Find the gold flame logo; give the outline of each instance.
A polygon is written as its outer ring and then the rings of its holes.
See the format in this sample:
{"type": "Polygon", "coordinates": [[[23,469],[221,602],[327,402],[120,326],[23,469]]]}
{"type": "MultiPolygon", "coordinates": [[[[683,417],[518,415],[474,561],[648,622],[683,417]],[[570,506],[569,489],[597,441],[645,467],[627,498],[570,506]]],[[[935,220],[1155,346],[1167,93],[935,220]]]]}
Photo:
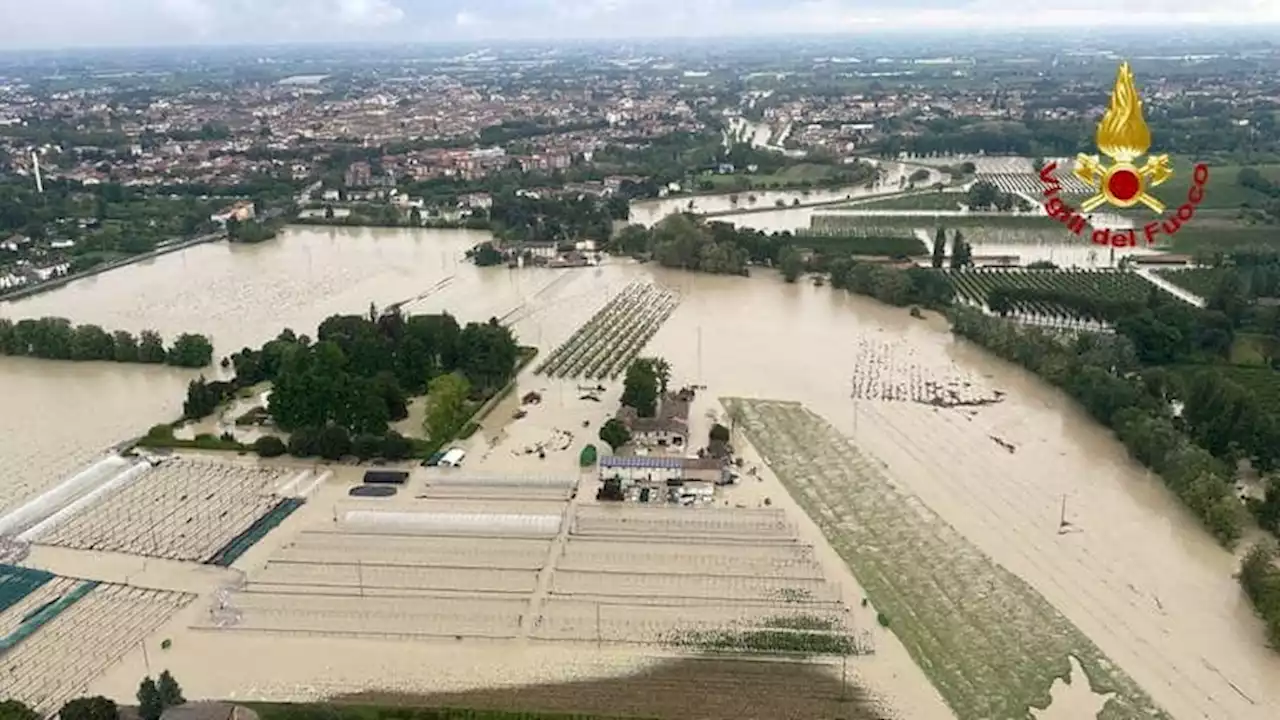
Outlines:
{"type": "Polygon", "coordinates": [[[1109,106],[1097,129],[1096,142],[1100,152],[1117,162],[1129,162],[1146,153],[1151,143],[1151,134],[1142,114],[1142,103],[1139,97],[1130,65],[1126,62],[1121,64],[1111,96],[1109,106]]]}
{"type": "Polygon", "coordinates": [[[1078,154],[1074,174],[1098,192],[1080,204],[1083,211],[1090,212],[1105,203],[1122,208],[1131,207],[1140,203],[1157,213],[1164,212],[1164,205],[1145,190],[1166,182],[1173,175],[1167,155],[1150,157],[1142,167],[1134,166],[1134,160],[1146,153],[1151,144],[1151,134],[1142,114],[1142,105],[1129,62],[1123,62],[1119,68],[1108,107],[1097,129],[1096,141],[1099,151],[1114,162],[1109,166],[1103,165],[1098,155],[1078,154]]]}

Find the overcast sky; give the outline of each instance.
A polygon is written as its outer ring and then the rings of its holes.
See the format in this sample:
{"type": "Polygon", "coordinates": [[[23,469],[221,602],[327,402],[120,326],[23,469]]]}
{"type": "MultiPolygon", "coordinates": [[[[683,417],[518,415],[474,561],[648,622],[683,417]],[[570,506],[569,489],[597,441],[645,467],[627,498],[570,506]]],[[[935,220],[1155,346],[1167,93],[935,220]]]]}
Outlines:
{"type": "Polygon", "coordinates": [[[1068,9],[1039,9],[1048,3],[1007,0],[0,0],[0,48],[204,44],[313,41],[407,41],[765,35],[769,34],[863,32],[884,28],[1058,27],[1064,29],[1086,25],[1128,28],[1193,24],[1255,26],[1280,22],[1280,0],[1067,0],[1068,9]]]}

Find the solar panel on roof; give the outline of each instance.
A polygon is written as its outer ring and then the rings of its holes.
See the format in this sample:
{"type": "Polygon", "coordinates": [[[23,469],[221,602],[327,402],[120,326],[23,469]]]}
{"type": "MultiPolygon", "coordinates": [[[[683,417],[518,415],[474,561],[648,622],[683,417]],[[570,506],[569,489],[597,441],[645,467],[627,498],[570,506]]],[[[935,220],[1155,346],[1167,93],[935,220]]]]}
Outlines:
{"type": "Polygon", "coordinates": [[[682,462],[680,458],[666,457],[634,456],[621,457],[617,456],[612,456],[601,459],[600,463],[602,467],[611,468],[643,468],[666,469],[678,469],[682,467],[682,462]]]}

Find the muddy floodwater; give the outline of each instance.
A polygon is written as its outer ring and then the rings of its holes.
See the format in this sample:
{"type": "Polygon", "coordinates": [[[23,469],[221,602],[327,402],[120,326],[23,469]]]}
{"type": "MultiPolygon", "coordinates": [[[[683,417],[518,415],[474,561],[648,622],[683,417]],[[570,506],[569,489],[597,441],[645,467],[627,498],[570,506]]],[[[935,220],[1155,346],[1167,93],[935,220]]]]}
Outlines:
{"type": "MultiPolygon", "coordinates": [[[[704,276],[624,262],[577,270],[475,269],[461,255],[481,236],[464,232],[297,228],[259,246],[206,245],[121,269],[24,301],[0,306],[0,315],[12,318],[57,315],[114,329],[203,332],[212,336],[219,356],[269,339],[285,326],[309,333],[323,317],[404,301],[409,312],[451,311],[463,321],[503,317],[524,342],[549,353],[614,293],[638,278],[660,282],[680,294],[680,304],[644,351],[670,359],[676,384],[702,384],[694,433],[705,433],[718,396],[800,401],[882,464],[884,473],[997,563],[1027,582],[1174,718],[1270,720],[1280,716],[1280,663],[1264,645],[1264,634],[1232,577],[1234,558],[1215,544],[1158,483],[1127,457],[1122,447],[1059,394],[1023,372],[953,338],[940,318],[912,319],[906,311],[803,282],[787,285],[766,271],[749,278],[704,276]],[[958,408],[936,402],[940,386],[962,401],[958,408]],[[1072,532],[1059,533],[1063,513],[1072,532]]],[[[76,471],[103,449],[178,413],[191,372],[145,367],[0,359],[0,453],[7,465],[0,487],[0,507],[8,507],[76,471]]],[[[914,717],[939,717],[939,703],[918,669],[900,663],[889,638],[875,658],[850,658],[851,673],[914,717]]],[[[1055,687],[1047,718],[1088,717],[1102,701],[1083,687],[1073,660],[1072,687],[1055,687]]],[[[231,667],[241,647],[223,638],[196,640],[212,655],[198,658],[204,665],[231,667]]],[[[520,390],[551,388],[545,404],[553,409],[578,402],[572,389],[525,375],[520,390]]],[[[282,657],[296,641],[270,641],[272,657],[303,673],[324,663],[282,657]]],[[[138,658],[107,685],[126,696],[136,687],[138,658]]],[[[204,691],[236,692],[226,680],[211,680],[204,691]]],[[[491,436],[509,431],[485,426],[491,436]]]]}

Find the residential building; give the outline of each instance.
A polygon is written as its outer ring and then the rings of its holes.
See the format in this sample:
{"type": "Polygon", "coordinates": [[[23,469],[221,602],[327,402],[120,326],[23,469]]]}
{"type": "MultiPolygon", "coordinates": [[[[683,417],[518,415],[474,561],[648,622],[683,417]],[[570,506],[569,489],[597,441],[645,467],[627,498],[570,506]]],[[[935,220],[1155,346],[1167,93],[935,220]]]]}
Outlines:
{"type": "Polygon", "coordinates": [[[640,417],[634,408],[623,406],[618,412],[617,416],[628,429],[632,437],[632,442],[649,447],[665,447],[684,448],[688,442],[688,419],[690,400],[685,394],[664,393],[659,400],[656,415],[650,418],[640,417]]]}
{"type": "Polygon", "coordinates": [[[239,222],[253,219],[255,216],[255,209],[252,201],[239,201],[226,208],[221,211],[210,216],[211,221],[224,225],[231,220],[235,220],[239,222]]]}

